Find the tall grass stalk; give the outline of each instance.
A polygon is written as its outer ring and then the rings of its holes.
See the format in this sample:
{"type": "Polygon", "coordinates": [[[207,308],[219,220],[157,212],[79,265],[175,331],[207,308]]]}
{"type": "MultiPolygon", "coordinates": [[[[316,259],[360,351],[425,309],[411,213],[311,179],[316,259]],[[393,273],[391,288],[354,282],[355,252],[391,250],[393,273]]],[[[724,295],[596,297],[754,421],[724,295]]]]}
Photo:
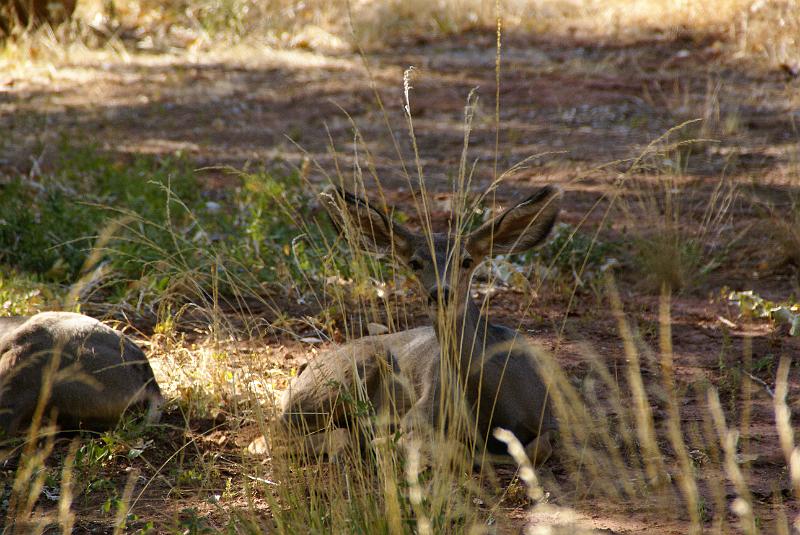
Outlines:
{"type": "Polygon", "coordinates": [[[641,374],[639,354],[635,347],[633,335],[623,313],[621,300],[613,278],[608,274],[607,279],[608,292],[613,314],[617,322],[617,327],[623,342],[624,352],[628,365],[627,373],[628,385],[632,392],[635,407],[636,427],[638,437],[643,449],[645,468],[650,484],[657,486],[662,485],[666,473],[662,455],[657,444],[652,412],[641,374]]]}
{"type": "Polygon", "coordinates": [[[727,427],[724,414],[720,403],[717,391],[713,388],[708,391],[707,397],[710,414],[718,434],[724,455],[724,462],[725,472],[729,480],[733,483],[737,496],[731,505],[733,512],[739,517],[741,529],[748,535],[753,535],[758,532],[755,521],[752,495],[749,489],[742,471],[737,461],[737,443],[739,436],[738,432],[727,427]]]}
{"type": "Polygon", "coordinates": [[[690,534],[702,533],[702,519],[700,513],[700,500],[691,460],[688,453],[681,427],[681,420],[674,374],[674,366],[671,321],[670,293],[668,286],[663,286],[659,306],[659,336],[661,359],[662,384],[667,397],[668,416],[667,429],[669,441],[677,457],[679,466],[679,482],[690,520],[690,534]]]}

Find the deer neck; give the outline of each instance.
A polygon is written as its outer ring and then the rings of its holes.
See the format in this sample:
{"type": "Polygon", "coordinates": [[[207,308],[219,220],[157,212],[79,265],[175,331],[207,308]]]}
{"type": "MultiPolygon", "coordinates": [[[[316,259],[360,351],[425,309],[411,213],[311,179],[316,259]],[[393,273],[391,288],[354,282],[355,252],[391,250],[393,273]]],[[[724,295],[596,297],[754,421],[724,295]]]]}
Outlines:
{"type": "Polygon", "coordinates": [[[439,319],[435,324],[435,331],[441,347],[443,356],[464,381],[472,374],[480,373],[484,349],[492,343],[490,339],[491,327],[486,316],[482,315],[479,308],[472,299],[468,297],[462,310],[453,311],[454,318],[439,319]]]}

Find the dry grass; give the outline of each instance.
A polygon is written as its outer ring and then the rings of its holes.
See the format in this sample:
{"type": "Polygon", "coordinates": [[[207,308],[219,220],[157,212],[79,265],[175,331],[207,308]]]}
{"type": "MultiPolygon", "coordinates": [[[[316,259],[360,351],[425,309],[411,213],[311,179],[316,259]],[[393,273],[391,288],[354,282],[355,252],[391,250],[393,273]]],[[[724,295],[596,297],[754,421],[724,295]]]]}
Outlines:
{"type": "Polygon", "coordinates": [[[377,2],[366,0],[312,0],[304,3],[259,0],[143,1],[118,0],[114,3],[86,0],[79,5],[75,22],[57,30],[41,29],[32,36],[18,36],[7,43],[3,55],[11,63],[30,59],[63,62],[85,48],[108,47],[122,55],[134,52],[194,52],[244,42],[281,48],[302,48],[331,52],[382,48],[399,39],[452,35],[475,29],[495,29],[499,14],[505,31],[549,36],[620,42],[657,38],[666,39],[682,36],[703,39],[707,36],[719,42],[711,45],[737,58],[744,58],[773,67],[797,68],[800,64],[800,9],[796,0],[765,1],[761,0],[653,0],[645,2],[630,0],[597,1],[589,0],[504,0],[496,3],[477,0],[389,0],[377,2]]]}
{"type": "MultiPolygon", "coordinates": [[[[664,285],[674,291],[689,289],[699,284],[707,274],[718,268],[727,250],[732,246],[731,237],[725,235],[725,229],[729,228],[730,210],[738,196],[736,183],[723,176],[716,183],[711,192],[704,192],[690,179],[685,167],[693,147],[707,141],[691,138],[692,126],[696,126],[696,120],[675,127],[648,145],[644,152],[630,163],[619,181],[621,199],[618,203],[629,234],[635,261],[639,266],[644,287],[657,294],[664,285]]],[[[701,132],[709,121],[704,121],[701,132]]]]}

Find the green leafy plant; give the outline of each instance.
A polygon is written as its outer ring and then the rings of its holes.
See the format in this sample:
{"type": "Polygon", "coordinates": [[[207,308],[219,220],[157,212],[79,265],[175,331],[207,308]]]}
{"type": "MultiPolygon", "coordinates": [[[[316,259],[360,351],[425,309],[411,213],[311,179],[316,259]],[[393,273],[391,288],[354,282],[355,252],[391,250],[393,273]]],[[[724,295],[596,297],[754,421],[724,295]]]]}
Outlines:
{"type": "Polygon", "coordinates": [[[787,302],[783,303],[776,303],[763,298],[751,290],[746,291],[731,292],[728,297],[729,301],[737,305],[743,315],[750,317],[769,319],[777,323],[789,325],[790,329],[789,332],[791,336],[796,336],[800,335],[800,304],[787,302]]]}

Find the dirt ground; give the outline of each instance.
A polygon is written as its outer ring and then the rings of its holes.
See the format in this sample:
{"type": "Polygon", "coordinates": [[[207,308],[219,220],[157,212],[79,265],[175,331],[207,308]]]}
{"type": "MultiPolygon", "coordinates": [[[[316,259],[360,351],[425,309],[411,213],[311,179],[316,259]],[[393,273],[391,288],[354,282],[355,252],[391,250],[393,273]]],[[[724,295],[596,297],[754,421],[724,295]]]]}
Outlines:
{"type": "MultiPolygon", "coordinates": [[[[470,90],[479,96],[470,143],[470,159],[478,159],[472,190],[483,191],[494,179],[496,141],[501,172],[531,154],[548,153],[508,178],[497,190],[501,200],[515,199],[545,183],[560,184],[565,190],[562,220],[576,225],[587,216],[587,233],[600,223],[623,164],[607,164],[634,157],[670,128],[694,118],[705,119],[714,142],[700,144],[682,175],[695,194],[691,210],[702,210],[722,176],[739,184],[739,199],[731,208],[724,237],[744,235],[722,264],[697,286],[675,296],[672,305],[676,379],[688,391],[702,381],[718,385],[724,378],[724,359],[729,367],[741,359],[745,337],[752,340],[754,362],[769,355],[800,356],[800,341],[769,322],[743,319],[725,297],[725,290],[753,290],[768,299],[783,300],[798,293],[797,277],[758,226],[764,224],[754,204],[765,199],[788,209],[789,194],[797,189],[798,123],[800,116],[800,81],[755,63],[726,57],[713,37],[651,40],[625,44],[551,41],[544,37],[505,35],[502,51],[499,139],[495,139],[495,36],[491,33],[473,33],[438,41],[406,43],[362,58],[356,55],[324,56],[308,51],[234,50],[201,56],[89,56],[59,68],[0,73],[0,165],[6,171],[27,173],[52,161],[51,142],[63,136],[95,143],[115,155],[185,153],[201,170],[211,199],[223,195],[237,180],[218,167],[298,165],[310,158],[310,180],[323,185],[338,165],[348,177],[354,165],[353,123],[364,139],[389,200],[408,207],[417,176],[403,108],[403,71],[412,65],[411,111],[427,188],[445,200],[462,155],[464,106],[470,90]]],[[[589,366],[580,347],[587,343],[610,369],[625,368],[617,326],[602,299],[583,291],[572,301],[569,293],[544,285],[531,311],[524,306],[524,296],[509,290],[491,308],[500,322],[517,323],[549,349],[574,378],[586,376],[589,366]]],[[[784,498],[790,518],[800,511],[791,489],[775,428],[771,398],[756,383],[749,439],[756,455],[747,472],[765,534],[774,516],[771,507],[776,492],[784,498]]],[[[588,495],[562,499],[577,509],[583,524],[612,533],[686,533],[686,520],[663,514],[644,503],[614,505],[588,495]]],[[[133,509],[141,517],[168,521],[192,508],[214,522],[216,506],[206,493],[170,495],[170,486],[156,478],[133,509]]],[[[658,297],[638,286],[635,275],[622,273],[620,283],[624,305],[647,343],[658,346],[658,297]]],[[[204,460],[215,457],[223,474],[227,460],[240,454],[242,437],[233,440],[216,421],[199,419],[188,424],[204,460]]],[[[263,341],[294,357],[271,363],[284,370],[307,359],[307,347],[293,339],[263,341]]],[[[702,420],[703,400],[688,394],[681,408],[685,426],[702,420]]],[[[79,532],[98,533],[108,528],[91,513],[97,505],[89,503],[78,522],[79,532]]],[[[626,222],[612,209],[602,236],[624,237],[626,222]]],[[[509,507],[505,526],[514,533],[529,520],[521,507],[509,507]]],[[[158,447],[164,458],[189,440],[181,429],[158,447]]],[[[797,368],[792,368],[789,400],[796,415],[800,410],[797,368]]],[[[657,362],[644,360],[645,381],[657,382],[657,362]]],[[[774,385],[774,367],[756,374],[768,385],[774,385]]],[[[564,470],[556,464],[550,468],[556,484],[564,470]]],[[[665,413],[663,407],[654,407],[657,424],[665,413]]],[[[180,415],[171,414],[177,428],[185,427],[180,415]]]]}

